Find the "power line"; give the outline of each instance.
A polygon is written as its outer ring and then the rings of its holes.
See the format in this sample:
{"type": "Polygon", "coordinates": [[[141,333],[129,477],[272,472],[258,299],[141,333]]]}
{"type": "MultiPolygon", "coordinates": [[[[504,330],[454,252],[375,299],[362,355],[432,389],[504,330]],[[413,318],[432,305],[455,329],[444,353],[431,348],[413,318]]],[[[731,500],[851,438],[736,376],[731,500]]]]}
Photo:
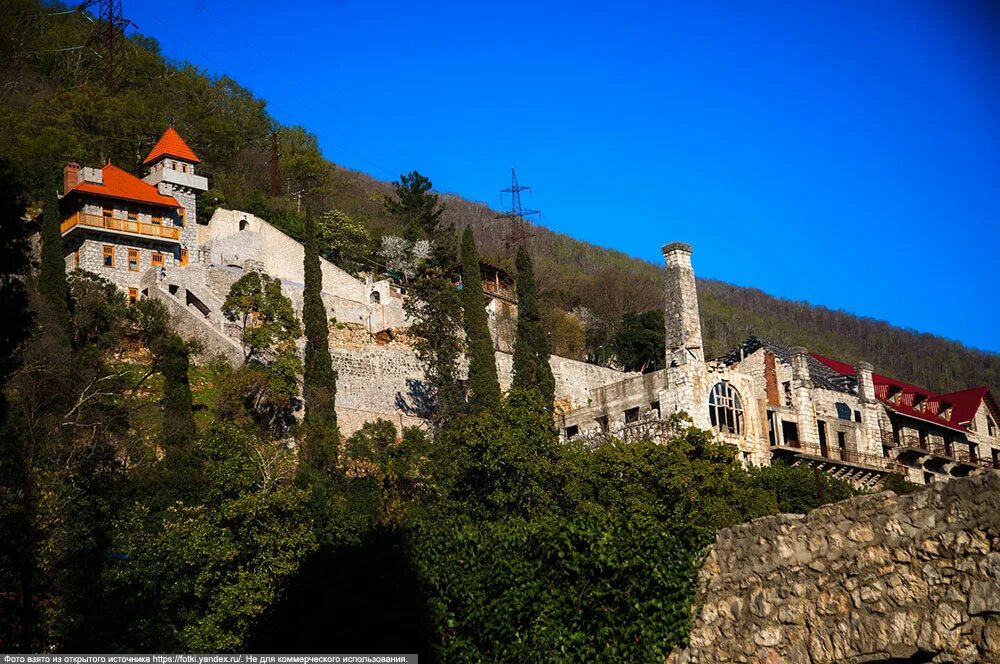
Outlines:
{"type": "Polygon", "coordinates": [[[517,179],[516,170],[511,168],[511,186],[500,190],[501,194],[501,208],[503,204],[503,193],[510,193],[511,206],[509,211],[496,215],[494,219],[510,219],[509,231],[504,241],[505,250],[510,254],[514,253],[531,234],[527,231],[524,216],[541,215],[540,211],[536,210],[523,208],[521,201],[521,192],[531,190],[530,186],[520,185],[517,179]]]}

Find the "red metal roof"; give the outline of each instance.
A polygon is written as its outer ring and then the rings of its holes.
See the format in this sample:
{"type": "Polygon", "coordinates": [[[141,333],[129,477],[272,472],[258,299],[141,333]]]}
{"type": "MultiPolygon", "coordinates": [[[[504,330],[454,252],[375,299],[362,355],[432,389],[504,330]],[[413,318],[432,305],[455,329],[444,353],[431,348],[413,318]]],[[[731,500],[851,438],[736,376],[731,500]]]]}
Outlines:
{"type": "Polygon", "coordinates": [[[195,154],[179,134],[170,126],[164,133],[154,146],[143,162],[144,165],[151,163],[162,157],[167,156],[173,157],[194,163],[200,163],[200,159],[195,154]]]}
{"type": "MultiPolygon", "coordinates": [[[[991,396],[988,387],[984,386],[947,394],[938,394],[924,388],[873,372],[873,381],[877,398],[894,411],[907,416],[948,428],[967,431],[967,423],[971,420],[983,399],[991,396]],[[942,403],[952,407],[947,419],[939,415],[942,403]],[[899,395],[896,400],[890,400],[892,388],[898,389],[899,395]],[[915,407],[921,400],[927,404],[923,409],[915,407]]],[[[857,371],[855,366],[812,353],[813,357],[841,375],[848,376],[856,375],[857,371]]]]}
{"type": "Polygon", "coordinates": [[[103,184],[99,184],[85,181],[78,184],[66,194],[82,193],[91,194],[102,197],[107,197],[173,208],[182,207],[173,197],[160,194],[157,188],[145,182],[108,162],[102,169],[103,179],[103,184]]]}

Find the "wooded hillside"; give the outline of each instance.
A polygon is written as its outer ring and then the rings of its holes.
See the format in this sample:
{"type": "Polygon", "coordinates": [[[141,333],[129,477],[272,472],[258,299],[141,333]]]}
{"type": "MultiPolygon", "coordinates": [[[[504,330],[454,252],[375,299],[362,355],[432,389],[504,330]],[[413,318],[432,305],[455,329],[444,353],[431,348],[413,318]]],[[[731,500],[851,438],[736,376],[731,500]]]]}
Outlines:
{"type": "MultiPolygon", "coordinates": [[[[0,19],[0,152],[19,168],[25,184],[38,199],[60,181],[62,164],[71,161],[99,166],[106,157],[138,174],[141,160],[170,121],[203,159],[202,171],[213,187],[199,201],[199,219],[205,222],[215,207],[226,206],[257,212],[300,239],[303,226],[291,193],[303,191],[302,212],[318,214],[336,209],[365,228],[367,240],[349,250],[343,260],[359,269],[379,268],[375,252],[381,234],[400,232],[380,203],[392,185],[324,160],[315,136],[300,127],[281,126],[266,112],[266,102],[227,77],[212,78],[191,64],[167,62],[155,41],[138,35],[128,39],[126,63],[117,87],[107,90],[96,53],[83,47],[95,25],[77,12],[59,13],[66,7],[33,0],[9,0],[0,19]],[[280,156],[280,181],[275,192],[268,162],[276,146],[280,156]]],[[[707,354],[720,355],[752,334],[786,344],[795,344],[851,362],[867,359],[881,372],[944,392],[984,383],[1000,386],[1000,355],[967,348],[959,343],[813,305],[774,298],[760,291],[701,279],[699,292],[707,354]]],[[[602,349],[627,313],[661,306],[660,267],[535,226],[529,240],[555,351],[606,360],[602,349]]],[[[448,194],[445,217],[459,227],[472,225],[484,256],[506,266],[501,240],[507,229],[491,209],[448,194]]]]}

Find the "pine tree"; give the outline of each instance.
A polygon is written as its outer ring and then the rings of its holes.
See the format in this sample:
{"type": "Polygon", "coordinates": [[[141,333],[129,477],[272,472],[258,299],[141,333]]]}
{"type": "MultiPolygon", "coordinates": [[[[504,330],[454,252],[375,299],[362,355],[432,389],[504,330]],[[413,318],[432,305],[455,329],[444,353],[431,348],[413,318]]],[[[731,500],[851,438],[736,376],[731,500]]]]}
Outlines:
{"type": "Polygon", "coordinates": [[[159,368],[164,378],[163,391],[163,441],[169,452],[186,451],[195,437],[196,429],[192,409],[192,395],[188,378],[189,362],[189,352],[184,340],[175,334],[170,334],[164,340],[159,350],[159,368]]]}
{"type": "Polygon", "coordinates": [[[329,347],[329,332],[327,315],[322,299],[322,273],[319,255],[319,240],[315,220],[310,215],[305,223],[303,313],[306,341],[304,371],[305,433],[302,454],[303,463],[315,469],[331,469],[335,467],[340,440],[335,409],[336,389],[336,373],[333,368],[329,347]]]}
{"type": "Polygon", "coordinates": [[[413,410],[433,420],[439,428],[448,426],[467,410],[465,391],[459,376],[459,362],[464,349],[460,334],[462,327],[462,301],[452,281],[452,270],[456,257],[456,237],[454,227],[441,219],[443,207],[438,204],[438,196],[430,193],[431,181],[415,171],[394,182],[398,201],[386,200],[386,208],[406,230],[408,237],[425,236],[431,243],[430,256],[418,266],[419,272],[409,285],[409,296],[404,303],[404,309],[413,322],[409,330],[415,339],[414,348],[423,365],[429,389],[427,395],[417,395],[419,403],[412,404],[413,410]]]}
{"type": "Polygon", "coordinates": [[[68,290],[62,240],[60,228],[61,223],[57,196],[53,193],[44,206],[41,234],[42,248],[38,288],[47,311],[44,319],[51,321],[51,325],[57,328],[60,336],[64,335],[68,339],[70,335],[70,316],[68,302],[68,290]]]}
{"type": "Polygon", "coordinates": [[[478,257],[474,236],[471,227],[467,226],[463,234],[462,243],[462,266],[464,325],[467,340],[469,365],[467,386],[469,403],[474,414],[499,405],[501,396],[493,344],[486,315],[478,257]]]}
{"type": "Polygon", "coordinates": [[[522,246],[518,251],[515,262],[517,274],[516,290],[518,302],[518,314],[515,344],[513,356],[513,388],[533,388],[538,390],[546,407],[551,410],[554,398],[554,379],[549,362],[549,351],[548,342],[541,323],[531,257],[522,246]]]}

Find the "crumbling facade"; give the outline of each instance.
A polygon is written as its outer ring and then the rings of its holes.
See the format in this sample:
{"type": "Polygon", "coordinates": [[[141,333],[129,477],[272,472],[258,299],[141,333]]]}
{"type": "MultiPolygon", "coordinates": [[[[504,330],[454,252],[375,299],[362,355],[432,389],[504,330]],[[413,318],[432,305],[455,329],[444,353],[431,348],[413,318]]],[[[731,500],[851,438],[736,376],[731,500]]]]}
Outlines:
{"type": "Polygon", "coordinates": [[[780,457],[794,464],[808,464],[861,485],[876,487],[889,472],[898,472],[917,484],[1000,468],[1000,430],[996,427],[1000,411],[988,388],[982,387],[941,395],[876,373],[865,361],[853,366],[811,353],[802,347],[790,348],[753,338],[721,359],[705,360],[690,245],[674,243],[664,246],[666,368],[597,388],[593,404],[562,413],[558,419],[564,438],[616,436],[628,439],[635,430],[645,435],[651,424],[677,412],[685,412],[696,426],[712,431],[720,442],[735,446],[745,464],[762,465],[780,457]]]}

